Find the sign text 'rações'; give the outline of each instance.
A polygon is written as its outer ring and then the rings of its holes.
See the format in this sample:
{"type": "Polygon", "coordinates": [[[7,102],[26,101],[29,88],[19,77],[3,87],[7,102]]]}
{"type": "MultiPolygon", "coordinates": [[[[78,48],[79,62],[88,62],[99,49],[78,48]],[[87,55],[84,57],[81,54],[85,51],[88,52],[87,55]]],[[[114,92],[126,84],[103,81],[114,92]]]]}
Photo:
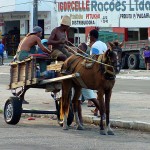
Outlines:
{"type": "Polygon", "coordinates": [[[120,1],[116,0],[100,2],[99,1],[81,0],[83,1],[77,0],[71,1],[71,0],[70,1],[60,2],[58,2],[58,11],[61,12],[75,12],[92,11],[110,11],[127,11],[125,10],[132,11],[150,11],[150,1],[148,0],[132,0],[124,1],[126,0],[120,1]]]}

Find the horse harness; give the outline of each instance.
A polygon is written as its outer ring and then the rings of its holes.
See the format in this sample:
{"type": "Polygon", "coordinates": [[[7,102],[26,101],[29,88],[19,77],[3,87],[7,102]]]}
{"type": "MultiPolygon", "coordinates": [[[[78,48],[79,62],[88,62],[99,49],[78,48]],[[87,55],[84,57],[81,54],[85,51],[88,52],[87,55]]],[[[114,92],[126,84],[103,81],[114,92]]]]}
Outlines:
{"type": "MultiPolygon", "coordinates": [[[[113,65],[112,67],[110,63],[109,66],[106,65],[102,62],[104,62],[103,57],[105,55],[102,54],[97,57],[97,55],[91,55],[91,58],[94,60],[98,60],[96,61],[100,62],[100,71],[103,75],[104,74],[105,79],[108,80],[114,80],[116,78],[115,73],[115,69],[114,71],[113,65]]],[[[92,69],[95,63],[95,61],[89,60],[85,58],[81,63],[82,65],[83,66],[87,69],[92,69]]],[[[109,60],[110,62],[110,57],[109,60]]]]}
{"type": "MultiPolygon", "coordinates": [[[[112,65],[110,64],[109,63],[110,66],[105,66],[107,65],[101,64],[100,65],[100,71],[103,75],[104,74],[105,79],[108,80],[114,80],[116,78],[115,71],[113,66],[111,67],[109,67],[112,65]]],[[[100,54],[97,60],[100,62],[105,62],[103,59],[103,55],[104,57],[103,53],[101,56],[100,54]]],[[[110,61],[110,58],[109,59],[110,61]]]]}
{"type": "MultiPolygon", "coordinates": [[[[81,61],[77,61],[77,59],[80,57],[82,57],[77,55],[79,57],[74,58],[72,61],[67,64],[67,65],[66,67],[63,63],[61,70],[61,73],[64,74],[69,74],[73,73],[76,67],[80,62],[81,61]],[[73,63],[76,62],[76,60],[77,62],[73,67],[73,63]]],[[[87,88],[86,84],[84,82],[81,77],[77,78],[76,79],[82,87],[87,88]]]]}

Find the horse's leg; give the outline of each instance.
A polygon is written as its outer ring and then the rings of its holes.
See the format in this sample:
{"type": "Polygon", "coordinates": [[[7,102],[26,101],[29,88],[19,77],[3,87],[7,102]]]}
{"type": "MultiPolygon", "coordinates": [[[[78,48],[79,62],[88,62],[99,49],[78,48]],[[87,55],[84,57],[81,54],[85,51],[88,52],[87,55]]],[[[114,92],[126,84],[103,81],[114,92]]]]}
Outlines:
{"type": "Polygon", "coordinates": [[[78,114],[79,120],[82,126],[83,126],[83,120],[82,113],[81,100],[78,100],[78,114]]]}
{"type": "Polygon", "coordinates": [[[110,122],[109,118],[110,112],[110,100],[112,92],[112,90],[109,90],[105,92],[105,101],[106,115],[106,119],[107,133],[109,135],[114,135],[114,133],[110,126],[110,122]]]}
{"type": "Polygon", "coordinates": [[[105,107],[103,95],[104,95],[104,91],[103,90],[99,90],[97,94],[98,94],[99,105],[100,117],[100,134],[105,135],[106,135],[106,131],[105,131],[103,122],[103,118],[105,111],[105,107]]]}
{"type": "Polygon", "coordinates": [[[75,119],[77,127],[76,129],[79,130],[83,130],[84,129],[80,122],[78,114],[78,105],[80,104],[77,104],[81,101],[78,100],[80,96],[81,92],[81,88],[77,86],[74,86],[75,93],[74,94],[73,100],[72,100],[74,112],[75,119]]]}
{"type": "Polygon", "coordinates": [[[61,113],[62,116],[60,117],[63,118],[63,128],[64,130],[68,130],[67,119],[69,110],[70,102],[70,93],[72,85],[72,81],[70,80],[66,80],[65,82],[65,79],[62,83],[62,100],[61,113]]]}

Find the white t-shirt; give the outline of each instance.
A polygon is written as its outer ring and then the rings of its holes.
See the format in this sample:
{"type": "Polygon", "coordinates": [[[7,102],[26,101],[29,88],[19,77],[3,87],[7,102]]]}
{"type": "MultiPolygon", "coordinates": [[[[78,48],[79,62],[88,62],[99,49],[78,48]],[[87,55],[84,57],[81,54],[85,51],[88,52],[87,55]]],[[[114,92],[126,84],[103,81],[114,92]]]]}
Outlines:
{"type": "Polygon", "coordinates": [[[92,46],[91,48],[90,55],[95,54],[97,55],[102,54],[107,51],[107,46],[104,42],[100,41],[96,41],[92,46]]]}

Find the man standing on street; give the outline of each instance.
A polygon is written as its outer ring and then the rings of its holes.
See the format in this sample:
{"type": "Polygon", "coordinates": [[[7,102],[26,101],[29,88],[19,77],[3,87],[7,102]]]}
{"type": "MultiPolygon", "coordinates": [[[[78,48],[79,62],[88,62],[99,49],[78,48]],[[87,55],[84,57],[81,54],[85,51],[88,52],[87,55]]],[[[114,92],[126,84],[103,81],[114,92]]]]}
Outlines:
{"type": "MultiPolygon", "coordinates": [[[[99,40],[98,39],[98,31],[94,29],[92,30],[91,30],[89,35],[90,37],[90,44],[91,46],[90,55],[98,55],[102,54],[107,51],[107,45],[103,42],[99,40]]],[[[93,110],[90,111],[93,112],[96,117],[98,114],[98,108],[96,108],[93,110]]]]}
{"type": "Polygon", "coordinates": [[[102,53],[106,52],[107,48],[107,45],[103,42],[99,40],[98,39],[98,31],[94,29],[90,31],[90,43],[94,43],[93,44],[91,47],[90,55],[94,55],[93,54],[97,55],[104,54],[102,53]]]}
{"type": "Polygon", "coordinates": [[[4,50],[4,46],[0,40],[0,55],[2,58],[2,64],[3,66],[4,56],[3,57],[4,50]]]}

